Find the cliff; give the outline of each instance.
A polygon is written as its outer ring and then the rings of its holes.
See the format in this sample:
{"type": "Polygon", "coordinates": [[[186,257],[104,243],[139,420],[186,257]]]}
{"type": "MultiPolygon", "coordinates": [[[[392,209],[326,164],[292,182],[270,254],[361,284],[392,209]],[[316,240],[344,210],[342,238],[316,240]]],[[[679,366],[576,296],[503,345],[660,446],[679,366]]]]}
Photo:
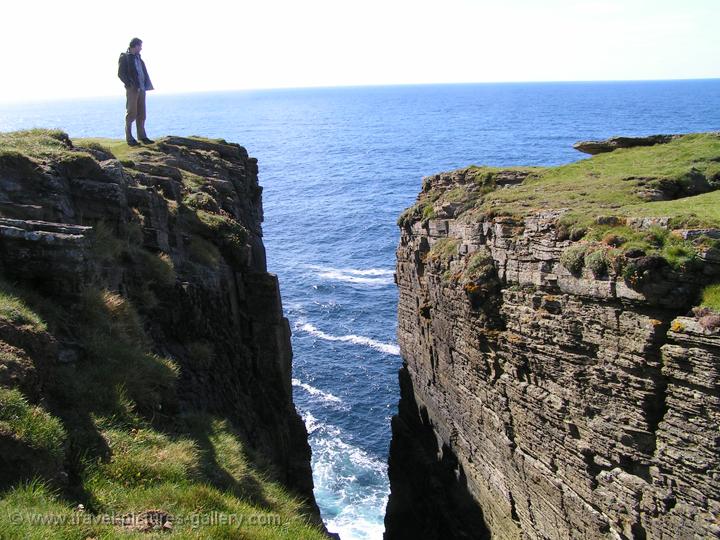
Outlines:
{"type": "Polygon", "coordinates": [[[112,140],[71,140],[61,131],[36,130],[0,135],[0,491],[1,538],[45,537],[95,537],[162,530],[174,536],[190,537],[198,532],[216,538],[325,537],[313,495],[307,432],[292,402],[290,330],[283,315],[277,278],[266,270],[261,227],[263,215],[257,163],[241,146],[220,140],[167,137],[150,146],[134,149],[112,140]]]}
{"type": "Polygon", "coordinates": [[[386,518],[386,538],[495,538],[499,539],[622,538],[702,538],[720,536],[720,333],[720,286],[720,205],[720,134],[700,134],[678,137],[583,143],[596,156],[563,167],[502,169],[475,167],[427,177],[417,203],[400,217],[401,239],[397,251],[397,282],[399,287],[398,334],[404,364],[400,374],[401,397],[398,415],[393,418],[389,468],[391,491],[386,518]]]}

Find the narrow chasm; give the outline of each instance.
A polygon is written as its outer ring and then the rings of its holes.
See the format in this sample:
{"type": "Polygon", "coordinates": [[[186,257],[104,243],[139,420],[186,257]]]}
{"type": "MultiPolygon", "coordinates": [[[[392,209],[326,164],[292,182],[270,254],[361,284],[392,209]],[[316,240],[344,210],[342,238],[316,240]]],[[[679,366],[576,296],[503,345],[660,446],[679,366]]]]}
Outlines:
{"type": "Polygon", "coordinates": [[[482,512],[469,492],[464,470],[448,445],[440,445],[426,410],[416,402],[411,380],[405,366],[399,372],[401,395],[398,415],[392,419],[392,439],[389,458],[389,473],[391,492],[385,519],[385,538],[389,540],[416,539],[484,539],[491,537],[484,523],[482,512]]]}

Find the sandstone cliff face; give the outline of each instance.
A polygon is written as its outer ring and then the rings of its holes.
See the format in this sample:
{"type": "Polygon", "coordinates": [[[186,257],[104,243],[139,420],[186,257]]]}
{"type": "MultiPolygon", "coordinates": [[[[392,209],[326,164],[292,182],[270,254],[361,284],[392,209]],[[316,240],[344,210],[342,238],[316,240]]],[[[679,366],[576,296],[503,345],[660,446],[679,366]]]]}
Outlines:
{"type": "MultiPolygon", "coordinates": [[[[397,281],[399,288],[398,336],[403,357],[399,414],[394,419],[389,469],[391,492],[386,519],[386,538],[662,538],[702,538],[720,535],[720,405],[718,371],[720,335],[686,316],[704,282],[717,281],[718,269],[711,250],[700,254],[703,271],[683,274],[660,264],[638,282],[610,271],[598,277],[587,267],[573,274],[561,262],[562,254],[581,242],[570,240],[559,220],[564,211],[529,212],[525,217],[464,216],[452,205],[436,204],[429,220],[415,215],[402,221],[402,234],[397,253],[397,281]]],[[[448,193],[473,183],[465,170],[426,178],[423,191],[448,193]]],[[[635,220],[632,225],[640,231],[668,220],[635,220]]]]}
{"type": "MultiPolygon", "coordinates": [[[[131,400],[134,411],[160,429],[171,428],[180,414],[201,413],[228,421],[250,449],[280,481],[304,498],[320,522],[314,499],[306,430],[292,403],[290,330],[283,315],[277,278],[266,270],[261,227],[263,215],[257,163],[241,146],[220,141],[169,137],[120,161],[97,143],[75,148],[64,134],[41,135],[45,149],[0,152],[0,268],[4,280],[40,296],[38,310],[50,302],[64,314],[52,330],[34,332],[0,317],[0,346],[14,354],[2,354],[0,386],[19,388],[28,399],[61,418],[71,440],[65,460],[49,465],[57,470],[45,471],[48,461],[29,463],[20,439],[0,430],[0,443],[14,448],[0,459],[2,487],[38,474],[64,487],[78,482],[75,460],[80,453],[111,460],[106,435],[98,433],[96,415],[117,416],[111,406],[131,400]],[[93,349],[95,342],[83,332],[93,321],[77,324],[67,314],[76,314],[78,322],[88,315],[80,310],[89,290],[99,291],[105,306],[120,312],[130,302],[142,320],[141,340],[153,354],[144,357],[157,371],[113,375],[111,368],[101,376],[111,379],[106,388],[78,388],[77,395],[89,397],[82,405],[71,401],[54,379],[64,376],[68,386],[105,358],[93,349]]],[[[229,476],[220,464],[210,462],[210,478],[229,476]]]]}

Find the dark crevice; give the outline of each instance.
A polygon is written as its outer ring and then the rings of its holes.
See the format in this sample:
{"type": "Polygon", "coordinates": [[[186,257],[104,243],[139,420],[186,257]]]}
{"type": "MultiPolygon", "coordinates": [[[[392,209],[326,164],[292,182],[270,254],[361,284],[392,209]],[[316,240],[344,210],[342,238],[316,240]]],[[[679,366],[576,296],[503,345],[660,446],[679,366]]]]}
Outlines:
{"type": "Polygon", "coordinates": [[[511,508],[511,518],[517,523],[521,522],[517,513],[516,504],[513,496],[511,492],[509,492],[508,495],[511,508]]]}
{"type": "Polygon", "coordinates": [[[429,417],[427,409],[417,403],[411,379],[405,366],[399,372],[401,395],[398,415],[393,417],[388,476],[392,487],[385,518],[385,540],[423,539],[428,540],[483,540],[491,538],[483,519],[483,512],[469,491],[466,474],[453,449],[448,444],[440,443],[429,417]]]}

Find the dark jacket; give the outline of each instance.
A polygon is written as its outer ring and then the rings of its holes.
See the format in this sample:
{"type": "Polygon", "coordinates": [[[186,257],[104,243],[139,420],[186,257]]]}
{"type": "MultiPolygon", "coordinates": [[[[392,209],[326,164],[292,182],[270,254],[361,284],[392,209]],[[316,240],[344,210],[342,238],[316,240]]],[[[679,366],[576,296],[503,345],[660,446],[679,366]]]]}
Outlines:
{"type": "MultiPolygon", "coordinates": [[[[129,52],[130,51],[120,54],[118,66],[118,76],[124,84],[126,88],[138,88],[139,84],[137,70],[134,61],[136,55],[129,52]]],[[[147,90],[154,90],[145,65],[141,58],[137,55],[140,60],[141,65],[144,72],[147,90]]]]}

